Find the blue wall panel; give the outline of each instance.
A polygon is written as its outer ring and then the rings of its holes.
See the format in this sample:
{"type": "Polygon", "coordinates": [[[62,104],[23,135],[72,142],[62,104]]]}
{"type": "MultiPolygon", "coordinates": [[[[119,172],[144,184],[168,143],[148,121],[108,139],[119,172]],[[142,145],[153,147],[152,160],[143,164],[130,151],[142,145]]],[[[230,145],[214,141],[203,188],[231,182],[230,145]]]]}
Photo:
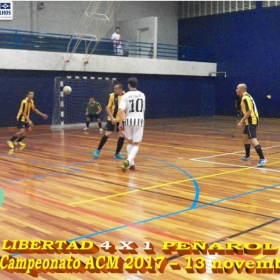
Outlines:
{"type": "Polygon", "coordinates": [[[215,114],[222,115],[235,115],[234,103],[235,99],[235,91],[237,83],[246,83],[248,87],[248,92],[255,98],[261,117],[280,117],[280,81],[279,77],[280,63],[280,27],[279,23],[280,13],[280,7],[253,10],[247,11],[222,14],[181,20],[179,22],[179,45],[209,46],[215,48],[218,66],[218,71],[227,71],[227,78],[215,78],[215,114]],[[265,95],[271,95],[272,99],[267,99],[265,95]]]}
{"type": "MultiPolygon", "coordinates": [[[[146,94],[147,103],[146,110],[146,118],[152,119],[161,118],[168,118],[205,115],[213,115],[214,111],[214,79],[209,78],[174,76],[146,75],[135,75],[139,80],[139,84],[138,89],[142,91],[146,94]]],[[[31,90],[35,92],[35,105],[40,111],[49,115],[49,120],[44,120],[33,112],[31,117],[35,125],[47,124],[51,124],[52,116],[54,81],[55,77],[62,76],[91,76],[116,77],[122,82],[127,90],[127,80],[131,75],[120,75],[99,73],[42,71],[14,71],[0,70],[0,108],[2,117],[0,119],[0,126],[16,126],[16,116],[22,99],[26,98],[26,93],[31,90]]]]}

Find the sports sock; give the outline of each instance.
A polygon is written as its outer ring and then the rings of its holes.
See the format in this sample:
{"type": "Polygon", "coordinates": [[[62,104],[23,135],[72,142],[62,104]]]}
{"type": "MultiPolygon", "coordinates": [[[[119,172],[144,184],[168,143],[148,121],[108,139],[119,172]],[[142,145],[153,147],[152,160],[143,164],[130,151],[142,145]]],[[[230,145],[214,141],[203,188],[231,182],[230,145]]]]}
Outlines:
{"type": "Polygon", "coordinates": [[[25,137],[26,136],[20,136],[22,137],[18,138],[17,142],[21,142],[25,137]]]}
{"type": "Polygon", "coordinates": [[[105,134],[101,139],[100,142],[99,147],[98,145],[98,150],[101,150],[104,145],[106,142],[108,138],[105,134]]]}
{"type": "Polygon", "coordinates": [[[101,127],[101,122],[98,123],[99,127],[100,129],[101,127]]]}
{"type": "Polygon", "coordinates": [[[251,144],[246,144],[244,145],[245,149],[246,156],[247,158],[250,157],[250,150],[251,144]]]}
{"type": "Polygon", "coordinates": [[[255,149],[260,158],[260,159],[264,159],[264,157],[261,147],[261,145],[257,145],[256,147],[255,145],[255,149]]]}
{"type": "Polygon", "coordinates": [[[13,136],[9,141],[13,141],[12,142],[16,140],[18,137],[19,136],[14,135],[13,136]]]}
{"type": "Polygon", "coordinates": [[[132,144],[127,144],[127,155],[128,157],[130,153],[133,146],[132,144]]]}
{"type": "Polygon", "coordinates": [[[89,123],[91,122],[86,122],[87,129],[88,127],[89,129],[89,123]]]}
{"type": "Polygon", "coordinates": [[[124,142],[124,137],[119,137],[118,140],[117,144],[116,153],[115,152],[116,156],[121,150],[123,146],[124,142]]]}
{"type": "Polygon", "coordinates": [[[136,155],[137,154],[139,149],[138,145],[133,145],[132,149],[131,150],[127,160],[130,162],[128,163],[134,162],[134,159],[136,155]]]}

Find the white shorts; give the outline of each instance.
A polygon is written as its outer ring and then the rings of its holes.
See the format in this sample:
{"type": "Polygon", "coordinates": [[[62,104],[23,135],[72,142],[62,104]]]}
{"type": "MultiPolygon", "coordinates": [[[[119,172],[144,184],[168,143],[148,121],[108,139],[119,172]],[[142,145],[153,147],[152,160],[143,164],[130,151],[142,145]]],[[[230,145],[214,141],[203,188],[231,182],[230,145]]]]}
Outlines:
{"type": "Polygon", "coordinates": [[[128,125],[130,126],[125,126],[125,135],[128,140],[132,140],[132,141],[137,143],[142,141],[143,135],[144,127],[140,126],[134,126],[128,125]]]}

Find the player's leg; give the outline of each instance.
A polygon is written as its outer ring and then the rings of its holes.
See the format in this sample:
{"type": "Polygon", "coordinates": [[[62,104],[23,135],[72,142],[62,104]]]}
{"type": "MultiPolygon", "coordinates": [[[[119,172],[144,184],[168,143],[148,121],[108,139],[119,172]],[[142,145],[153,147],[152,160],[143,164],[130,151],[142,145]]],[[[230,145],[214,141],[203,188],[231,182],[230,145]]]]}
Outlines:
{"type": "Polygon", "coordinates": [[[106,130],[105,135],[104,134],[100,141],[99,145],[95,152],[93,154],[95,158],[98,158],[100,152],[103,146],[104,146],[112,132],[114,132],[115,126],[116,125],[113,125],[111,121],[107,121],[106,127],[105,130],[106,130]]]}
{"type": "Polygon", "coordinates": [[[98,123],[100,133],[101,132],[103,132],[101,119],[100,116],[101,115],[96,115],[96,119],[98,123]]]}
{"type": "Polygon", "coordinates": [[[131,150],[130,151],[128,158],[128,160],[131,164],[133,163],[134,165],[134,160],[139,150],[139,146],[141,141],[142,141],[143,135],[143,127],[138,126],[134,126],[136,127],[133,127],[133,131],[132,140],[133,141],[131,150]]]}
{"type": "Polygon", "coordinates": [[[22,142],[24,138],[25,138],[29,135],[27,134],[30,134],[32,130],[31,127],[27,127],[24,132],[25,133],[16,140],[18,141],[16,141],[19,146],[24,147],[26,146],[26,144],[22,142]]]}
{"type": "Polygon", "coordinates": [[[125,172],[128,167],[130,166],[133,171],[135,169],[135,165],[134,161],[137,154],[139,150],[139,145],[142,140],[143,136],[143,132],[144,128],[139,126],[131,126],[125,131],[128,131],[128,137],[127,135],[128,141],[128,145],[131,145],[128,150],[129,154],[127,159],[124,163],[122,170],[125,172]]]}
{"type": "Polygon", "coordinates": [[[8,146],[12,149],[14,148],[14,141],[23,135],[25,131],[25,122],[20,122],[19,120],[17,127],[19,130],[18,132],[13,135],[9,141],[7,141],[8,146]]]}
{"type": "Polygon", "coordinates": [[[256,133],[257,125],[250,125],[248,126],[249,134],[249,138],[250,142],[254,147],[260,159],[258,165],[256,166],[260,167],[264,165],[264,164],[268,162],[268,160],[264,157],[261,146],[258,141],[256,133]]]}
{"type": "Polygon", "coordinates": [[[245,152],[245,156],[244,156],[240,159],[244,161],[249,161],[251,160],[250,155],[250,150],[251,146],[248,135],[249,131],[248,133],[248,125],[245,125],[243,133],[243,139],[245,152]]]}
{"type": "Polygon", "coordinates": [[[125,126],[124,128],[126,140],[127,140],[127,160],[124,161],[122,169],[125,172],[130,166],[130,162],[128,161],[129,155],[133,146],[133,142],[132,138],[133,132],[133,127],[131,126],[125,126]]]}
{"type": "Polygon", "coordinates": [[[116,151],[114,157],[114,158],[119,159],[124,159],[124,156],[121,155],[120,152],[122,148],[124,143],[125,135],[124,131],[120,131],[119,128],[119,123],[117,123],[116,126],[116,132],[120,133],[119,134],[119,138],[118,138],[116,151]]]}
{"type": "Polygon", "coordinates": [[[84,130],[88,130],[89,128],[89,124],[91,121],[93,117],[92,115],[88,114],[86,118],[86,128],[85,126],[84,130]]]}

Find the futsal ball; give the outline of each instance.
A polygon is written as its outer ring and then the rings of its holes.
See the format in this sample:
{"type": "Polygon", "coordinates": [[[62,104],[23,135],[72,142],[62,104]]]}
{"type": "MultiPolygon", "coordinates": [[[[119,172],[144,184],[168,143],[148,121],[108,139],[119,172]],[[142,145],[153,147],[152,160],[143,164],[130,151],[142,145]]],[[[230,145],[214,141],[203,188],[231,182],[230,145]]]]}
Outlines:
{"type": "Polygon", "coordinates": [[[72,92],[72,88],[69,86],[64,86],[63,89],[63,93],[66,94],[70,94],[72,92]]]}

